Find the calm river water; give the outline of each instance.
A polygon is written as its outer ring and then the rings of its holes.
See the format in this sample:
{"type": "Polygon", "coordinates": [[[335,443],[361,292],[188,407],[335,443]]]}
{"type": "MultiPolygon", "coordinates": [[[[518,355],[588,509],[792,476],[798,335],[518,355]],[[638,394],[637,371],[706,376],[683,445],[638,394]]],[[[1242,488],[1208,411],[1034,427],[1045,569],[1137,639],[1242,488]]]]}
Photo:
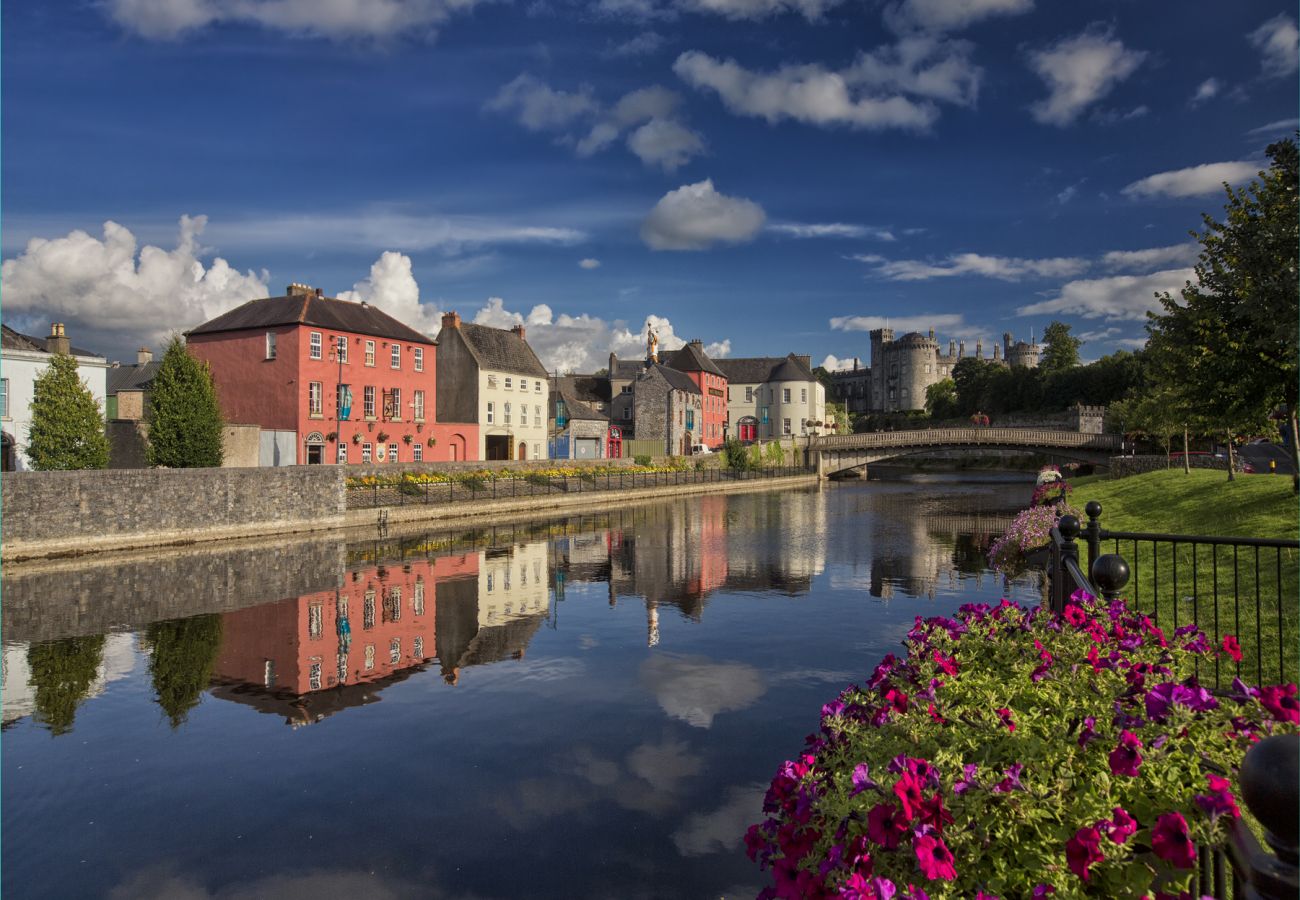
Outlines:
{"type": "Polygon", "coordinates": [[[820,706],[897,646],[915,616],[949,613],[961,603],[1004,596],[1037,603],[1036,583],[1004,584],[985,569],[980,544],[1029,498],[1025,480],[975,482],[931,476],[906,483],[862,483],[804,490],[697,498],[514,526],[376,538],[369,534],[114,561],[11,569],[4,579],[2,883],[5,898],[266,898],[752,897],[765,882],[743,853],[742,832],[758,818],[765,784],[817,725],[820,706]]]}

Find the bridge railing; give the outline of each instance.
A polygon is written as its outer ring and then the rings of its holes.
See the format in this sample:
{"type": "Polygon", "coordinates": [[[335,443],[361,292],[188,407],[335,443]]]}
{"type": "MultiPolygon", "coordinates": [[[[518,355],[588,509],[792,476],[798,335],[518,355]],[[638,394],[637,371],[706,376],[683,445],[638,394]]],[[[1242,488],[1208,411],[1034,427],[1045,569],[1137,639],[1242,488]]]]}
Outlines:
{"type": "Polygon", "coordinates": [[[815,450],[855,449],[966,445],[1053,447],[1119,451],[1121,447],[1121,435],[1080,433],[1071,431],[1004,427],[957,427],[819,436],[810,439],[809,448],[815,450]]]}

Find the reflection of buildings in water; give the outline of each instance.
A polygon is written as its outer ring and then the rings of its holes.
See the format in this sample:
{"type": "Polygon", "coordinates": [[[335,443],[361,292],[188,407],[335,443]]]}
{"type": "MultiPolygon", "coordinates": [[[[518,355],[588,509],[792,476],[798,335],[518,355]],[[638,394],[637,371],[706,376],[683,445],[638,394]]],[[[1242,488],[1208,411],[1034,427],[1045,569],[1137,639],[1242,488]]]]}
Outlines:
{"type": "Polygon", "coordinates": [[[346,574],[338,590],[314,593],[222,615],[222,645],[215,662],[213,696],[250,705],[262,712],[284,715],[290,724],[309,724],[344,708],[376,701],[379,689],[404,677],[433,657],[436,638],[435,619],[437,583],[445,578],[472,577],[479,567],[477,553],[373,566],[346,574]]]}
{"type": "Polygon", "coordinates": [[[806,593],[811,587],[812,579],[825,570],[828,537],[827,508],[828,495],[826,491],[814,490],[741,495],[730,498],[728,539],[730,565],[726,583],[729,588],[750,591],[778,591],[791,595],[806,593]]]}
{"type": "MultiPolygon", "coordinates": [[[[24,642],[5,644],[0,662],[0,694],[3,710],[3,725],[6,727],[31,714],[35,709],[36,686],[32,683],[28,655],[31,644],[24,642]]],[[[134,635],[127,633],[106,634],[96,674],[82,700],[100,696],[110,683],[127,677],[135,669],[136,653],[134,635]]]]}
{"type": "Polygon", "coordinates": [[[437,654],[444,680],[457,685],[463,668],[523,657],[528,644],[549,612],[549,588],[551,577],[548,542],[536,541],[480,551],[477,577],[455,579],[440,583],[438,589],[438,631],[437,654]]]}

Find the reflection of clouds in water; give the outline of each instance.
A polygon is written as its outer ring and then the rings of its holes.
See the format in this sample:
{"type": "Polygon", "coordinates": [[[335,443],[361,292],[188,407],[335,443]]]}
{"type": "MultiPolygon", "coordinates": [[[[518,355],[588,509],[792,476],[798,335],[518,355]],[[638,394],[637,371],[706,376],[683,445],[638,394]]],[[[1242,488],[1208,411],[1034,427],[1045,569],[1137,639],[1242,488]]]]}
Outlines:
{"type": "Polygon", "coordinates": [[[509,665],[474,667],[474,689],[480,691],[505,691],[516,692],[531,685],[534,691],[540,685],[584,676],[588,670],[584,661],[574,658],[533,659],[512,660],[509,665]]]}
{"type": "Polygon", "coordinates": [[[278,900],[349,900],[360,897],[370,900],[400,900],[450,896],[423,879],[418,883],[383,877],[360,871],[319,871],[296,874],[273,875],[255,880],[230,885],[211,891],[198,882],[165,867],[157,867],[138,872],[108,893],[109,900],[262,900],[269,897],[278,900]]]}
{"type": "Polygon", "coordinates": [[[585,634],[578,637],[578,645],[580,649],[587,650],[593,649],[600,644],[599,639],[592,635],[585,634]]]}
{"type": "Polygon", "coordinates": [[[862,677],[862,673],[843,670],[835,670],[806,668],[796,669],[777,673],[769,676],[772,683],[818,684],[828,683],[848,685],[856,679],[862,677]]]}
{"type": "Polygon", "coordinates": [[[665,739],[658,743],[644,743],[633,748],[622,763],[599,756],[586,746],[577,746],[556,765],[557,773],[554,777],[525,779],[494,800],[493,806],[510,825],[520,830],[531,828],[539,821],[580,810],[599,802],[612,802],[623,809],[661,815],[679,806],[684,781],[700,773],[704,767],[700,758],[690,753],[687,742],[665,739]]]}
{"type": "Polygon", "coordinates": [[[738,848],[748,827],[763,818],[762,806],[766,788],[762,783],[729,788],[726,802],[713,812],[692,814],[673,835],[674,844],[684,857],[701,856],[738,848]]]}
{"type": "Polygon", "coordinates": [[[710,728],[715,716],[723,712],[743,709],[753,704],[765,691],[761,675],[753,666],[740,663],[718,663],[704,657],[659,654],[642,665],[642,679],[656,696],[661,707],[671,716],[698,728],[710,728]]]}

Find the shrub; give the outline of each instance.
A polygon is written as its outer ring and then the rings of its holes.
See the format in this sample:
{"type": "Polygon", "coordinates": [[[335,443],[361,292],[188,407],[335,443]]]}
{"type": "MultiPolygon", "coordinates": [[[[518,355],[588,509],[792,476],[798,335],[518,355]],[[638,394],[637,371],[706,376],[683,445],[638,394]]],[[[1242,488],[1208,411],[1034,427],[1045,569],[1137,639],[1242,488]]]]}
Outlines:
{"type": "Polygon", "coordinates": [[[470,475],[460,479],[461,484],[465,487],[473,491],[482,491],[486,490],[486,485],[483,479],[478,476],[470,475]]]}
{"type": "Polygon", "coordinates": [[[768,466],[780,466],[784,465],[786,456],[785,452],[779,441],[773,441],[766,446],[765,452],[766,462],[768,466]]]}
{"type": "Polygon", "coordinates": [[[402,480],[397,486],[400,493],[409,496],[424,496],[425,489],[420,482],[402,480]]]}
{"type": "Polygon", "coordinates": [[[634,462],[637,467],[650,467],[652,464],[652,457],[647,454],[638,454],[634,456],[634,462]]]}
{"type": "Polygon", "coordinates": [[[524,475],[524,479],[527,483],[538,486],[549,487],[551,482],[547,476],[535,472],[531,472],[524,475]]]}
{"type": "Polygon", "coordinates": [[[191,356],[180,338],[173,338],[164,353],[149,396],[149,420],[148,457],[150,465],[174,468],[201,467],[219,467],[225,458],[222,440],[223,421],[209,367],[191,356]]]}
{"type": "Polygon", "coordinates": [[[1235,638],[1214,649],[1193,625],[1168,635],[1120,600],[1108,604],[1079,593],[1061,616],[1011,603],[964,605],[956,618],[918,619],[907,637],[905,659],[887,655],[863,687],[851,686],[823,708],[820,733],[809,736],[805,754],[781,766],[764,801],[768,818],[745,835],[748,854],[775,875],[766,896],[931,897],[1127,897],[1194,890],[1196,855],[1224,840],[1227,824],[1239,814],[1232,791],[1241,759],[1254,741],[1271,733],[1296,731],[1300,716],[1295,684],[1255,688],[1236,680],[1231,695],[1217,699],[1196,682],[1196,665],[1212,665],[1216,653],[1239,659],[1235,638]]]}
{"type": "Polygon", "coordinates": [[[737,471],[743,471],[750,468],[749,450],[737,439],[730,439],[725,442],[722,449],[723,464],[728,468],[737,471]]]}
{"type": "Polygon", "coordinates": [[[98,402],[78,374],[76,360],[65,353],[51,356],[49,365],[35,379],[31,404],[31,419],[26,450],[32,469],[44,471],[105,468],[110,460],[104,420],[98,402]]]}

